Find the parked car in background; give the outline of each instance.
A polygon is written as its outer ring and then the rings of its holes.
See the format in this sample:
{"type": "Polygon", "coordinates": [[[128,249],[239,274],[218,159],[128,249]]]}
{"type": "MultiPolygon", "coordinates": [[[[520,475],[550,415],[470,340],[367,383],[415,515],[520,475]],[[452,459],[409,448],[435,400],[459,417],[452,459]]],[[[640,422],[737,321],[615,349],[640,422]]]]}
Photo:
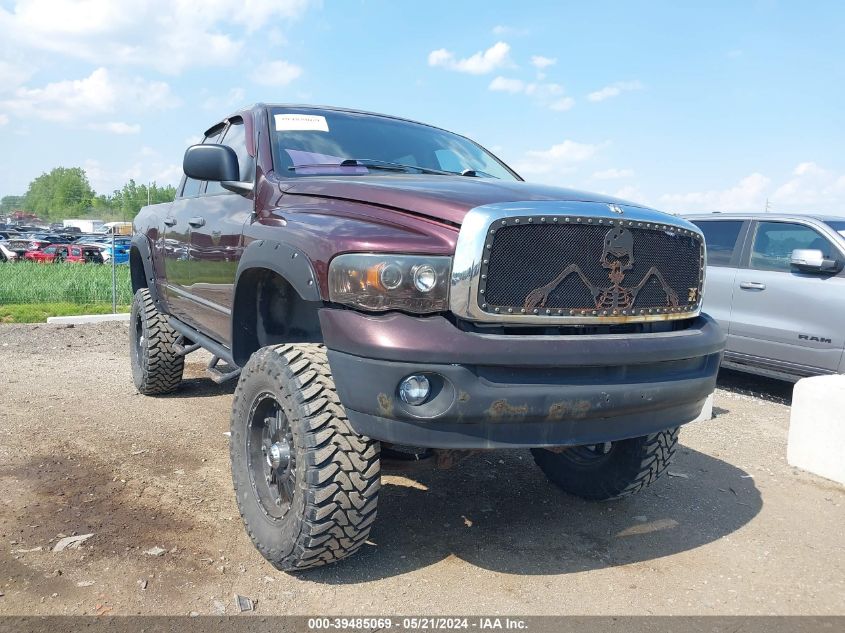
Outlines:
{"type": "Polygon", "coordinates": [[[29,250],[25,253],[24,258],[27,261],[43,263],[48,263],[56,261],[64,255],[66,255],[67,246],[62,245],[62,254],[57,253],[58,245],[51,244],[34,250],[29,250]]]}
{"type": "Polygon", "coordinates": [[[98,231],[110,235],[112,234],[130,236],[132,233],[132,222],[110,222],[104,224],[98,231]]]}
{"type": "Polygon", "coordinates": [[[110,263],[113,256],[116,264],[127,264],[129,261],[129,255],[131,244],[131,240],[127,238],[114,239],[114,254],[113,251],[111,236],[105,240],[96,244],[101,248],[104,260],[110,263]]]}
{"type": "Polygon", "coordinates": [[[91,245],[61,244],[53,244],[41,249],[33,251],[28,251],[25,255],[25,260],[43,263],[104,263],[104,259],[103,254],[100,248],[91,245]]]}
{"type": "Polygon", "coordinates": [[[808,376],[845,372],[845,219],[818,215],[753,213],[745,214],[717,214],[685,216],[702,230],[706,238],[708,262],[703,309],[718,321],[728,336],[723,366],[762,375],[793,381],[808,376]]]}
{"type": "MultiPolygon", "coordinates": [[[[14,259],[18,261],[22,260],[26,252],[30,250],[30,245],[31,243],[29,239],[24,237],[15,237],[17,238],[12,238],[3,242],[4,249],[15,255],[14,259]]],[[[40,248],[40,246],[36,246],[36,248],[40,248]]]]}
{"type": "Polygon", "coordinates": [[[18,253],[9,246],[9,242],[6,240],[0,240],[0,263],[14,262],[18,261],[18,253]]]}

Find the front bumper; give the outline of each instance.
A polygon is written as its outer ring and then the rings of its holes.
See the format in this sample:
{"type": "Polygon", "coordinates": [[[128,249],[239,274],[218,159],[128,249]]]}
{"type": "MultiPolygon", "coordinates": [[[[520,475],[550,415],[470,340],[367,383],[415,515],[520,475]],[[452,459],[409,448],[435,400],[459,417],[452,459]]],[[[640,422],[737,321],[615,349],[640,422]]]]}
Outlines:
{"type": "Polygon", "coordinates": [[[443,317],[418,318],[400,314],[369,316],[352,311],[325,308],[319,314],[335,384],[354,431],[387,442],[437,448],[485,448],[575,445],[619,440],[644,435],[689,422],[698,416],[706,398],[713,391],[725,338],[715,321],[702,314],[686,329],[667,333],[547,336],[488,335],[462,331],[443,317]],[[434,388],[429,401],[417,407],[406,405],[397,394],[398,382],[411,373],[425,373],[434,388]]]}

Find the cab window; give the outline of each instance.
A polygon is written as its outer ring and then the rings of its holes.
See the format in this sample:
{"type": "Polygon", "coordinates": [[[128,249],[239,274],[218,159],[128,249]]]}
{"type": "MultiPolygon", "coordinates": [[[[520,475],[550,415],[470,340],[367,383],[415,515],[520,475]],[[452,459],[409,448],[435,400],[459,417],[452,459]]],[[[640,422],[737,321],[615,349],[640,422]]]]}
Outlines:
{"type": "Polygon", "coordinates": [[[758,222],[750,259],[750,268],[759,270],[789,272],[791,270],[790,261],[792,251],[796,249],[812,249],[822,251],[825,258],[833,259],[837,255],[830,241],[815,230],[805,225],[781,222],[758,222]]]}
{"type": "Polygon", "coordinates": [[[706,221],[693,221],[704,233],[707,251],[707,264],[713,266],[730,266],[732,259],[743,224],[742,220],[710,220],[706,221]]]}
{"type": "MultiPolygon", "coordinates": [[[[240,177],[240,181],[251,181],[254,177],[254,161],[247,151],[246,145],[245,128],[244,124],[242,120],[236,120],[231,122],[224,135],[221,144],[231,147],[235,152],[238,158],[240,177]]],[[[226,191],[219,182],[209,181],[206,190],[207,194],[220,193],[226,191]]]]}
{"type": "MultiPolygon", "coordinates": [[[[185,175],[183,185],[180,193],[180,197],[194,197],[200,194],[205,182],[186,177],[185,175]]],[[[217,142],[222,131],[222,127],[215,130],[203,139],[202,143],[204,144],[217,142]]]]}

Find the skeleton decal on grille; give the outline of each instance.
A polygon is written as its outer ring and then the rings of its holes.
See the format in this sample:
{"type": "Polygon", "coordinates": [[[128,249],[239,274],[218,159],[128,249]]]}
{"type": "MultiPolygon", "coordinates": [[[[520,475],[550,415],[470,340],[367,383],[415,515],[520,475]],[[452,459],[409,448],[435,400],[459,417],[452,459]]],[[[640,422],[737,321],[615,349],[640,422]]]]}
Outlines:
{"type": "Polygon", "coordinates": [[[524,305],[525,311],[546,306],[550,294],[572,274],[577,274],[588,289],[597,309],[627,310],[633,306],[639,293],[653,278],[657,280],[666,296],[666,305],[670,307],[679,307],[679,300],[675,291],[668,285],[660,271],[653,265],[638,284],[626,287],[622,285],[626,272],[634,267],[634,239],[630,231],[621,227],[616,227],[609,230],[605,236],[600,265],[607,270],[611,285],[603,288],[592,283],[584,274],[578,265],[572,263],[550,282],[531,291],[526,296],[524,305]]]}

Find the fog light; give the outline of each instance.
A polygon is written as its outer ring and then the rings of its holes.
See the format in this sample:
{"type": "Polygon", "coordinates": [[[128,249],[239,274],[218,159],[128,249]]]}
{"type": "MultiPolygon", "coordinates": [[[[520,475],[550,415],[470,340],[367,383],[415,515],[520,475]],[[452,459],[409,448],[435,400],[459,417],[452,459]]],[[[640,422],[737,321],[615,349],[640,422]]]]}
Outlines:
{"type": "Polygon", "coordinates": [[[399,386],[399,393],[402,400],[406,403],[412,405],[419,405],[424,403],[428,397],[430,392],[430,384],[428,379],[423,375],[410,375],[402,380],[399,386]]]}

